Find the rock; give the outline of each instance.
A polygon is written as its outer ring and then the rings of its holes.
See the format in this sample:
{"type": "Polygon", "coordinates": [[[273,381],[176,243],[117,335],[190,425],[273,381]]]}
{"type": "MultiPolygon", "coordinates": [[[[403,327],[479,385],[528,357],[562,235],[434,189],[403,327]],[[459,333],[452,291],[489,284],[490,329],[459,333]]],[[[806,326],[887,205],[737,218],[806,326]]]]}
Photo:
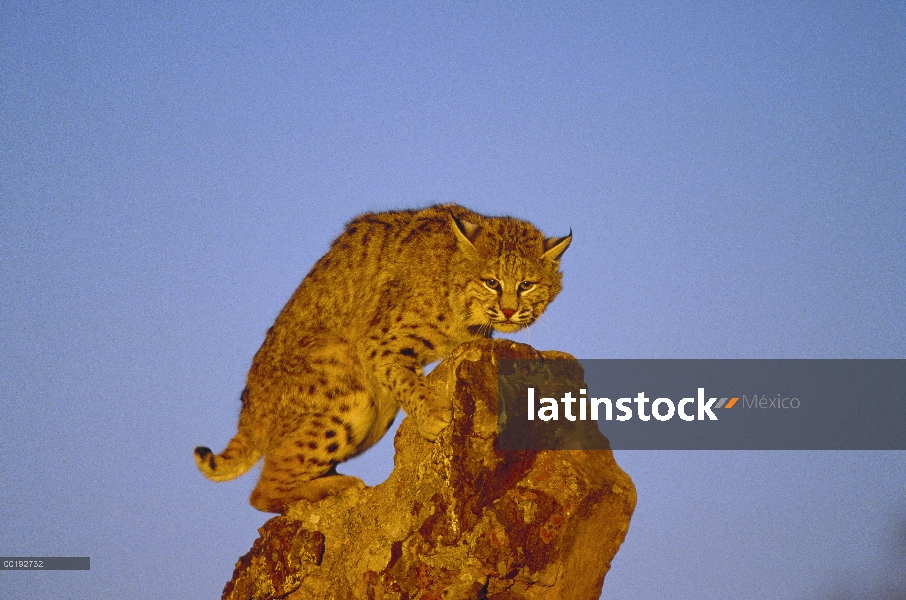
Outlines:
{"type": "Polygon", "coordinates": [[[450,600],[483,599],[597,599],[610,564],[626,534],[636,501],[634,483],[617,465],[610,450],[497,451],[497,360],[512,358],[576,359],[559,352],[538,352],[528,346],[502,339],[467,343],[435,368],[427,380],[435,390],[452,398],[455,421],[433,444],[423,439],[410,419],[403,420],[395,437],[395,469],[385,483],[366,489],[353,488],[314,504],[301,503],[291,506],[285,515],[270,519],[259,531],[261,536],[238,564],[222,595],[224,599],[450,600]]]}

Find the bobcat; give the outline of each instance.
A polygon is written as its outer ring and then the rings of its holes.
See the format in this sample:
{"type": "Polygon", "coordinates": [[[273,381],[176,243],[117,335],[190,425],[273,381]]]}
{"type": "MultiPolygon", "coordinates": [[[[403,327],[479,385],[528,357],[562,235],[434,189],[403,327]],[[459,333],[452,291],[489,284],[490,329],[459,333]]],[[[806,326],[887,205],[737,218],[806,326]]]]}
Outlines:
{"type": "Polygon", "coordinates": [[[194,449],[197,467],[214,482],[239,477],[264,456],[262,475],[249,500],[252,506],[266,512],[284,512],[288,503],[304,500],[313,502],[353,485],[364,486],[358,478],[336,474],[335,466],[375,445],[392,424],[400,406],[413,418],[422,437],[433,441],[452,420],[451,404],[431,391],[423,381],[422,366],[450,355],[457,346],[469,340],[491,337],[493,330],[512,333],[533,323],[561,290],[560,259],[573,237],[547,238],[532,224],[509,217],[490,218],[453,204],[422,209],[365,214],[354,219],[307,275],[278,316],[254,358],[241,399],[238,432],[220,455],[203,446],[194,449]]]}

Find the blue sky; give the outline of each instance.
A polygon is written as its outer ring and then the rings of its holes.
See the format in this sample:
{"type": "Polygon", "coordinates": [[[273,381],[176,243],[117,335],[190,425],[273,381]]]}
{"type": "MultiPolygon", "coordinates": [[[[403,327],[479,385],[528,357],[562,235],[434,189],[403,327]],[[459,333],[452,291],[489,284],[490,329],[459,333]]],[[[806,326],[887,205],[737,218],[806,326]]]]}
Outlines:
{"type": "MultiPolygon", "coordinates": [[[[91,572],[0,573],[0,596],[24,598],[216,598],[267,517],[246,504],[256,475],[214,485],[196,471],[190,450],[200,443],[220,450],[234,433],[243,380],[264,333],[307,271],[349,219],[363,212],[455,201],[485,214],[510,214],[533,222],[550,235],[575,234],[563,261],[564,291],[520,341],[586,358],[905,358],[906,346],[906,9],[902,3],[561,3],[277,4],[4,3],[0,7],[0,382],[5,392],[0,430],[0,554],[92,556],[91,572]]],[[[607,578],[602,598],[868,598],[906,587],[906,452],[618,452],[617,459],[638,485],[639,504],[626,541],[607,578]]],[[[345,468],[376,484],[392,467],[387,439],[345,468]]]]}

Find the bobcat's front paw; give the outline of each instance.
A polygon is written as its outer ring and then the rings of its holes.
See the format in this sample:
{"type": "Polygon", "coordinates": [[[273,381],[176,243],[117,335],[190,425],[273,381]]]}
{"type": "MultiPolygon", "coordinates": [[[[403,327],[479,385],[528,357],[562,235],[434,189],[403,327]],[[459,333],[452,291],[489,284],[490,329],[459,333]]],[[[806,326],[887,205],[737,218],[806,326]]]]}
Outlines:
{"type": "Polygon", "coordinates": [[[452,422],[453,414],[452,404],[443,401],[440,397],[433,395],[425,399],[422,410],[421,409],[417,423],[418,429],[421,436],[430,441],[434,441],[445,428],[452,422]]]}

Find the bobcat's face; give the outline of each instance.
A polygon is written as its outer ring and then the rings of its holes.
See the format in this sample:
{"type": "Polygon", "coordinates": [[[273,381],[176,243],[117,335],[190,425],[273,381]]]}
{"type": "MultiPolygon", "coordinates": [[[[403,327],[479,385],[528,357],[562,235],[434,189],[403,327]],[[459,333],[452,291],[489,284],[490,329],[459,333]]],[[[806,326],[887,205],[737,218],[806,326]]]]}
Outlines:
{"type": "Polygon", "coordinates": [[[518,272],[506,272],[499,269],[485,269],[478,278],[468,284],[467,293],[471,301],[467,304],[471,323],[485,326],[488,331],[492,328],[505,333],[515,332],[532,324],[544,311],[555,292],[541,273],[522,270],[518,272]]]}
{"type": "Polygon", "coordinates": [[[454,219],[452,224],[459,248],[459,259],[453,273],[459,278],[461,295],[454,304],[464,308],[464,321],[468,327],[477,329],[478,334],[489,337],[493,330],[510,334],[534,323],[562,288],[562,277],[559,271],[559,259],[571,242],[571,234],[562,238],[544,238],[538,230],[526,223],[511,219],[486,222],[484,226],[454,219]]]}

